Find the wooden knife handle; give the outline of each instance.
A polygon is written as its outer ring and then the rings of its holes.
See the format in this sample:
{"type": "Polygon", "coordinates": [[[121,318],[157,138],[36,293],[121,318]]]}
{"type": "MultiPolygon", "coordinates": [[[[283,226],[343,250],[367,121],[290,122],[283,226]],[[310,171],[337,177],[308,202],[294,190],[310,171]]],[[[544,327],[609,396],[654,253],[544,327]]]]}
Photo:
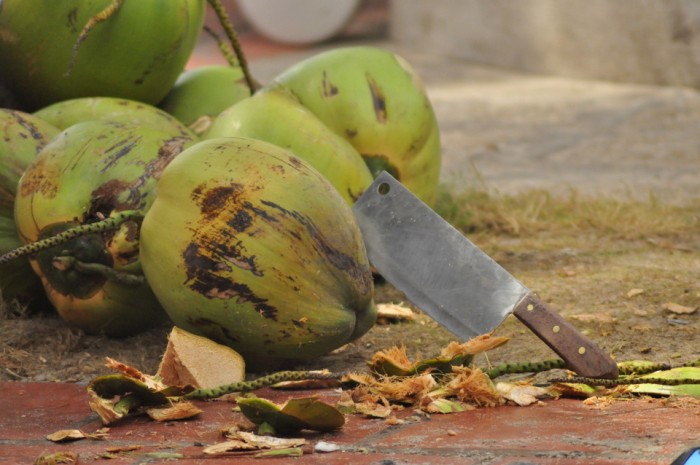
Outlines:
{"type": "Polygon", "coordinates": [[[516,306],[513,313],[520,320],[564,360],[570,369],[583,377],[614,379],[618,378],[618,367],[614,360],[557,313],[552,310],[535,295],[529,292],[516,306]]]}

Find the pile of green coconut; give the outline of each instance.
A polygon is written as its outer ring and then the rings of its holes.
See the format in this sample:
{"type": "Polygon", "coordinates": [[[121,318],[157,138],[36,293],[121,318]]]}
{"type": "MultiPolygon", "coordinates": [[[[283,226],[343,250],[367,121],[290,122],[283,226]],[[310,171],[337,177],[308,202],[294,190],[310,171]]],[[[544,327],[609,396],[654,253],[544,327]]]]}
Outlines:
{"type": "Polygon", "coordinates": [[[259,83],[251,76],[234,30],[217,0],[140,1],[136,0],[4,0],[0,4],[0,285],[3,299],[29,306],[50,305],[67,323],[88,333],[118,337],[131,336],[168,319],[176,326],[235,349],[247,360],[263,363],[316,358],[364,335],[376,322],[372,271],[351,206],[381,171],[388,171],[428,204],[432,201],[440,172],[440,138],[434,111],[419,77],[407,61],[389,51],[374,47],[335,48],[298,62],[269,82],[259,83]],[[228,40],[220,44],[230,65],[184,69],[204,28],[204,17],[210,7],[219,15],[228,40]]]}

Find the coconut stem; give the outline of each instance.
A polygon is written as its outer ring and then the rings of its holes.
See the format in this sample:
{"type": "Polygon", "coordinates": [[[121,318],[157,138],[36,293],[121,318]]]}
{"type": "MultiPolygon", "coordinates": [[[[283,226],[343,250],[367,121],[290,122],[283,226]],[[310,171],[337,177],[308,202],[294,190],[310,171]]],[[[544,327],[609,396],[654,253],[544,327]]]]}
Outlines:
{"type": "Polygon", "coordinates": [[[116,270],[109,266],[98,263],[90,263],[82,262],[71,256],[60,256],[53,259],[55,265],[64,269],[74,269],[80,273],[87,274],[99,275],[110,281],[118,283],[127,286],[134,287],[144,284],[146,281],[144,276],[116,270]]]}
{"type": "Polygon", "coordinates": [[[678,378],[674,379],[650,377],[641,377],[619,378],[615,380],[583,377],[572,377],[570,378],[557,378],[549,380],[550,383],[586,384],[593,386],[600,386],[608,388],[615,387],[621,385],[652,384],[672,386],[691,384],[700,384],[700,379],[694,378],[678,378]]]}
{"type": "Polygon", "coordinates": [[[143,216],[141,212],[134,210],[128,210],[115,213],[108,218],[92,223],[82,225],[69,229],[50,237],[21,246],[1,256],[0,257],[0,265],[4,264],[27,255],[31,255],[67,242],[77,237],[89,234],[99,233],[116,229],[123,223],[130,220],[138,221],[142,220],[143,216]]]}
{"type": "Polygon", "coordinates": [[[65,74],[66,77],[72,73],[76,62],[78,52],[82,44],[86,39],[90,32],[96,25],[105,21],[111,17],[121,6],[124,0],[112,0],[112,2],[104,9],[89,19],[81,31],[72,48],[71,56],[68,68],[65,74]]]}
{"type": "Polygon", "coordinates": [[[224,29],[238,60],[238,64],[243,72],[245,79],[250,91],[251,95],[255,92],[256,86],[249,70],[248,64],[239,41],[237,34],[233,26],[225,9],[222,5],[220,0],[207,0],[215,12],[218,18],[220,23],[224,29]]]}
{"type": "Polygon", "coordinates": [[[485,374],[492,379],[507,374],[534,373],[556,369],[566,368],[565,361],[558,359],[535,362],[506,363],[495,366],[488,370],[485,370],[485,374]]]}
{"type": "Polygon", "coordinates": [[[204,400],[216,398],[230,393],[251,391],[285,381],[295,381],[311,379],[335,379],[340,375],[325,371],[281,371],[249,381],[243,381],[208,389],[198,389],[190,392],[183,396],[185,399],[204,400]]]}
{"type": "Polygon", "coordinates": [[[217,46],[228,63],[232,67],[239,67],[240,65],[237,58],[234,53],[229,43],[224,41],[213,29],[205,25],[203,30],[208,34],[217,42],[217,46]]]}

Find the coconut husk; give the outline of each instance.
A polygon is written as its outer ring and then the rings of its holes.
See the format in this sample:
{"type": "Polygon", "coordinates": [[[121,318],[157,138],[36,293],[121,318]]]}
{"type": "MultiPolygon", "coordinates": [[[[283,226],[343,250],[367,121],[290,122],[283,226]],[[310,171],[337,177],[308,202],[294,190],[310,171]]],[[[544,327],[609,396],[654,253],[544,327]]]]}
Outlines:
{"type": "Polygon", "coordinates": [[[191,386],[197,388],[211,388],[243,381],[245,377],[245,363],[240,354],[230,348],[203,337],[192,334],[178,327],[174,327],[169,336],[168,343],[160,364],[157,375],[169,386],[191,386]]]}

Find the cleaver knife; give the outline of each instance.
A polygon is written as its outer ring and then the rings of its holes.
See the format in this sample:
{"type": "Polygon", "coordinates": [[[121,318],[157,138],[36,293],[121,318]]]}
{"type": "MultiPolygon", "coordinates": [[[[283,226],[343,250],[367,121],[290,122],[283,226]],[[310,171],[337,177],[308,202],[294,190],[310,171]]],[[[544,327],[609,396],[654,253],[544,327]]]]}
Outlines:
{"type": "Polygon", "coordinates": [[[410,301],[439,323],[463,340],[490,332],[512,313],[563,359],[569,368],[582,376],[598,378],[618,378],[618,368],[614,360],[557,313],[552,310],[531,291],[418,198],[387,172],[382,172],[354,204],[353,211],[362,233],[370,262],[387,281],[403,292],[410,301]]]}

